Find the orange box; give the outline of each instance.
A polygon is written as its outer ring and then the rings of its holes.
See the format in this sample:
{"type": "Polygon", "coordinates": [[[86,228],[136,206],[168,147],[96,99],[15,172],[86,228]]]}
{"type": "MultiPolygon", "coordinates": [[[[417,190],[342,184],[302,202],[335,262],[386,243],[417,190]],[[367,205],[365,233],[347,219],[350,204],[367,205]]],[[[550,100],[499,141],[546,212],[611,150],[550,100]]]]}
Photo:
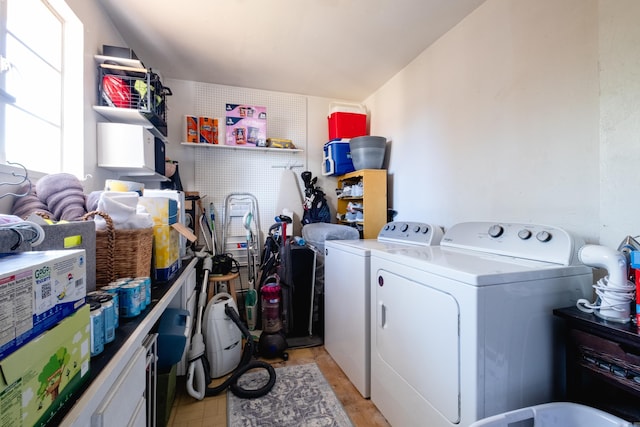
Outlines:
{"type": "Polygon", "coordinates": [[[199,142],[206,144],[218,144],[218,120],[216,119],[202,116],[198,118],[199,132],[199,142]]]}
{"type": "Polygon", "coordinates": [[[218,119],[214,118],[213,121],[213,144],[218,144],[219,141],[218,136],[219,138],[218,123],[218,119]]]}
{"type": "Polygon", "coordinates": [[[186,115],[185,118],[185,126],[186,126],[185,130],[186,142],[194,143],[198,143],[199,138],[198,131],[198,119],[196,116],[192,116],[186,115]]]}

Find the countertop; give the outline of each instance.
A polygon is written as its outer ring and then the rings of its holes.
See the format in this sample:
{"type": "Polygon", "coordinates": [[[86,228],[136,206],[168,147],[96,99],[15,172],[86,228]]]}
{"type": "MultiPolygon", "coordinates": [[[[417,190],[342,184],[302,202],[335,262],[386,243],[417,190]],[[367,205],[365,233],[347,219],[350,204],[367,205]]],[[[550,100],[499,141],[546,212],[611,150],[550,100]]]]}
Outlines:
{"type": "Polygon", "coordinates": [[[116,332],[115,340],[107,345],[101,354],[91,358],[89,377],[80,390],[75,402],[70,401],[50,420],[49,425],[72,425],[85,426],[90,425],[91,416],[115,381],[118,375],[125,367],[137,349],[141,347],[144,339],[152,330],[166,308],[176,295],[184,282],[183,275],[188,269],[195,268],[198,259],[184,260],[182,267],[170,281],[153,283],[152,288],[152,302],[139,316],[129,319],[120,318],[120,324],[116,332]]]}

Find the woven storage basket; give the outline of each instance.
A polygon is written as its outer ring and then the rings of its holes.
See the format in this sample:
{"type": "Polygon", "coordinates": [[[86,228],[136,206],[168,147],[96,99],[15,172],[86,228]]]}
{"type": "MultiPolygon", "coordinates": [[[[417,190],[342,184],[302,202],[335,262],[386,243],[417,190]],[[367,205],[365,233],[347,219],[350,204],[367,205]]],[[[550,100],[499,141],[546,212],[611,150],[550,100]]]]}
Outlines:
{"type": "Polygon", "coordinates": [[[151,266],[153,235],[153,228],[119,230],[115,228],[111,217],[103,211],[93,211],[83,215],[82,220],[91,220],[96,214],[104,219],[107,225],[106,230],[96,232],[96,288],[104,286],[118,278],[147,276],[151,276],[151,266]]]}

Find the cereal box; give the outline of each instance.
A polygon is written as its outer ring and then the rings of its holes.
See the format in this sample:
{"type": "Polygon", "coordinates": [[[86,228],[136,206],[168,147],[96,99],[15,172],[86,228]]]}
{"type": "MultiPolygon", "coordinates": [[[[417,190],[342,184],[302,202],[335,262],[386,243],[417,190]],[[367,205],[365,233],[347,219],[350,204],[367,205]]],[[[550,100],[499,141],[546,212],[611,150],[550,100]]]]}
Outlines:
{"type": "Polygon", "coordinates": [[[261,146],[266,146],[266,123],[267,121],[266,108],[257,106],[233,104],[226,104],[226,145],[261,146]]]}

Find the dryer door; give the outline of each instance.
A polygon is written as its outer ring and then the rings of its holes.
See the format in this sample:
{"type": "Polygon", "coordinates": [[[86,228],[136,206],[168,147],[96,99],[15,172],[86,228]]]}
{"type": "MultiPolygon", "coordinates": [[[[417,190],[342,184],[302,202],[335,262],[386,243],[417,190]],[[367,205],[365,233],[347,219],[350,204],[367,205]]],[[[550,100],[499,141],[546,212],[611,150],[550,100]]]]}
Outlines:
{"type": "MultiPolygon", "coordinates": [[[[411,411],[430,406],[451,423],[458,423],[460,419],[460,374],[459,309],[457,301],[451,294],[387,270],[381,269],[376,272],[372,290],[375,294],[373,301],[375,305],[375,325],[372,321],[372,358],[377,358],[377,369],[384,371],[379,378],[384,378],[387,383],[385,387],[391,391],[400,406],[410,401],[417,405],[411,411]]],[[[372,379],[378,374],[372,371],[372,379]]]]}

